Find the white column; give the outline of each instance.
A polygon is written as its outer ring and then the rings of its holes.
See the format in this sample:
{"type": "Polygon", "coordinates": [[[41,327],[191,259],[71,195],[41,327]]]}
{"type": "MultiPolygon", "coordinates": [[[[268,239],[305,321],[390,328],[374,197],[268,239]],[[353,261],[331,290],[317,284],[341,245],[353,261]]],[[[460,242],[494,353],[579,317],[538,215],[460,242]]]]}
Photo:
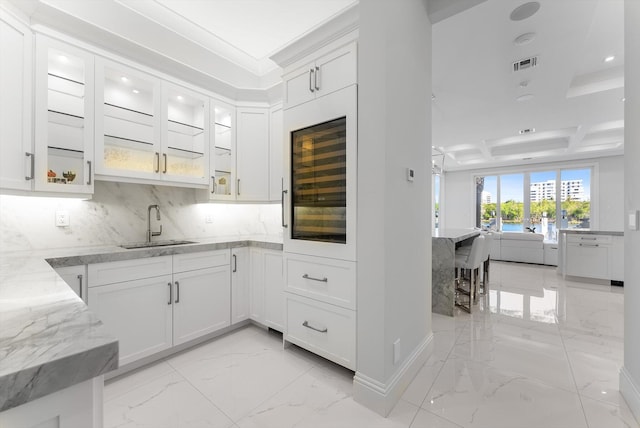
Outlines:
{"type": "Polygon", "coordinates": [[[431,206],[431,27],[423,0],[365,0],[360,2],[358,81],[358,110],[358,317],[357,370],[354,383],[354,398],[383,415],[389,413],[414,375],[431,353],[431,235],[430,228],[431,206]],[[414,169],[414,181],[407,180],[407,168],[414,169]]]}
{"type": "Polygon", "coordinates": [[[637,166],[640,162],[640,107],[640,25],[640,2],[636,0],[625,0],[625,166],[625,264],[624,277],[625,281],[624,358],[624,364],[620,376],[620,390],[631,409],[636,419],[640,421],[640,334],[640,312],[637,308],[640,304],[640,266],[637,262],[640,254],[640,231],[629,230],[627,218],[629,211],[640,210],[640,170],[637,166]]]}

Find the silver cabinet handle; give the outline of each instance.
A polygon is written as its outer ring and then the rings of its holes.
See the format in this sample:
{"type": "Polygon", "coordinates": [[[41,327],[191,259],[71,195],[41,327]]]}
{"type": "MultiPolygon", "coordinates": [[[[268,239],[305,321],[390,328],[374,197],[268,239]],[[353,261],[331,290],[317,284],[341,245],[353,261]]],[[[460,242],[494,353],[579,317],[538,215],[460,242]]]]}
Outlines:
{"type": "Polygon", "coordinates": [[[35,157],[34,153],[25,152],[25,155],[30,158],[30,163],[31,171],[30,175],[26,176],[25,177],[26,181],[35,179],[34,178],[35,164],[35,157]]]}
{"type": "Polygon", "coordinates": [[[579,239],[584,240],[589,240],[594,241],[598,239],[595,237],[582,237],[579,239]]]}
{"type": "Polygon", "coordinates": [[[237,179],[237,195],[240,195],[240,179],[237,179]]]}
{"type": "Polygon", "coordinates": [[[212,180],[212,187],[211,194],[214,194],[216,189],[215,176],[211,176],[212,180]]]}
{"type": "Polygon", "coordinates": [[[232,272],[234,272],[234,274],[237,270],[237,257],[234,253],[232,256],[233,257],[234,265],[232,272]]]}
{"type": "Polygon", "coordinates": [[[160,165],[159,152],[155,152],[155,160],[154,165],[155,163],[154,172],[158,173],[159,171],[160,165]]]}
{"type": "Polygon", "coordinates": [[[177,281],[175,281],[176,289],[176,298],[174,302],[175,303],[179,303],[180,299],[180,293],[179,282],[177,281]]]}
{"type": "Polygon", "coordinates": [[[309,89],[311,93],[315,92],[314,85],[313,87],[312,81],[315,77],[314,69],[313,68],[309,70],[309,89]]]}
{"type": "Polygon", "coordinates": [[[79,281],[79,296],[82,300],[83,298],[83,276],[84,275],[80,274],[76,276],[79,281]]]}
{"type": "Polygon", "coordinates": [[[319,74],[320,69],[317,65],[315,68],[314,85],[314,86],[316,90],[320,90],[319,81],[320,72],[319,74]]]}
{"type": "Polygon", "coordinates": [[[172,303],[173,297],[172,299],[173,294],[172,289],[172,283],[170,282],[168,283],[169,291],[169,299],[167,304],[169,305],[173,304],[172,303]]]}
{"type": "MultiPolygon", "coordinates": [[[[283,228],[287,228],[288,226],[285,222],[285,196],[288,192],[289,191],[284,189],[282,190],[281,199],[281,223],[283,228]]],[[[283,186],[283,178],[281,181],[282,183],[282,188],[283,186]]]]}
{"type": "Polygon", "coordinates": [[[312,277],[307,274],[303,274],[302,278],[320,282],[328,282],[328,278],[326,277],[325,277],[321,279],[312,277]]]}
{"type": "Polygon", "coordinates": [[[306,320],[301,324],[305,327],[318,332],[323,333],[327,333],[328,329],[326,327],[323,329],[319,329],[312,326],[306,320]]]}
{"type": "Polygon", "coordinates": [[[584,247],[599,247],[599,244],[590,245],[586,244],[584,244],[580,243],[579,246],[584,247]]]}
{"type": "Polygon", "coordinates": [[[167,174],[167,154],[165,153],[163,153],[163,157],[164,163],[163,173],[167,174]]]}
{"type": "Polygon", "coordinates": [[[88,167],[88,179],[86,183],[87,185],[91,185],[92,181],[92,163],[91,161],[87,161],[88,167]]]}

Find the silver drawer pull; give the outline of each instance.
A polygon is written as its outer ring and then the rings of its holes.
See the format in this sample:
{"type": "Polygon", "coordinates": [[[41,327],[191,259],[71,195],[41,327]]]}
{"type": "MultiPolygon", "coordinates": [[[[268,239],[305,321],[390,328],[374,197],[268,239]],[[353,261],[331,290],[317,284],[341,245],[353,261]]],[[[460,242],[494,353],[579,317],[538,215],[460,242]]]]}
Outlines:
{"type": "Polygon", "coordinates": [[[301,324],[305,327],[318,332],[323,333],[327,333],[327,331],[328,331],[326,327],[323,329],[319,329],[309,325],[308,321],[305,321],[301,324]]]}
{"type": "Polygon", "coordinates": [[[328,278],[325,277],[321,279],[319,278],[310,277],[308,274],[304,274],[302,277],[305,279],[307,279],[315,281],[324,282],[328,282],[328,278]]]}
{"type": "Polygon", "coordinates": [[[580,243],[579,246],[584,247],[599,247],[599,244],[589,245],[584,244],[580,243]]]}
{"type": "Polygon", "coordinates": [[[584,240],[589,240],[594,241],[598,239],[595,237],[590,238],[588,237],[582,237],[579,239],[584,240]]]}

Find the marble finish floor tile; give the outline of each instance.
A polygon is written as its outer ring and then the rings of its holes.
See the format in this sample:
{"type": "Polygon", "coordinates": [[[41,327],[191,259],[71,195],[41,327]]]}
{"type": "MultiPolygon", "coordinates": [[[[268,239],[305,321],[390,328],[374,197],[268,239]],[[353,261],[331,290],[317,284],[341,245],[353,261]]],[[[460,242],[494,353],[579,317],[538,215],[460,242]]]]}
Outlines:
{"type": "Polygon", "coordinates": [[[491,262],[491,285],[470,314],[457,311],[455,317],[432,314],[434,352],[417,374],[390,415],[384,418],[353,401],[353,373],[295,346],[283,349],[280,335],[251,326],[236,331],[110,382],[105,387],[105,427],[135,427],[308,428],[592,428],[640,428],[618,390],[618,375],[623,363],[623,324],[624,290],[617,287],[563,280],[552,267],[500,262],[491,262]]]}

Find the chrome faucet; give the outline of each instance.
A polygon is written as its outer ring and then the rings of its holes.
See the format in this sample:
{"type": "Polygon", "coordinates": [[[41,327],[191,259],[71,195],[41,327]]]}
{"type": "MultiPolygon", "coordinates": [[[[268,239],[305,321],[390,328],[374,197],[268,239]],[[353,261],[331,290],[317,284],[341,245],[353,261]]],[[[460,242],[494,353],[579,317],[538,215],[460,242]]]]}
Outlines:
{"type": "Polygon", "coordinates": [[[151,210],[154,209],[156,210],[156,217],[159,222],[161,218],[159,206],[157,205],[149,205],[148,207],[147,226],[147,242],[151,242],[151,238],[154,236],[158,236],[161,235],[162,231],[162,225],[160,225],[160,229],[156,232],[151,230],[151,210]]]}

